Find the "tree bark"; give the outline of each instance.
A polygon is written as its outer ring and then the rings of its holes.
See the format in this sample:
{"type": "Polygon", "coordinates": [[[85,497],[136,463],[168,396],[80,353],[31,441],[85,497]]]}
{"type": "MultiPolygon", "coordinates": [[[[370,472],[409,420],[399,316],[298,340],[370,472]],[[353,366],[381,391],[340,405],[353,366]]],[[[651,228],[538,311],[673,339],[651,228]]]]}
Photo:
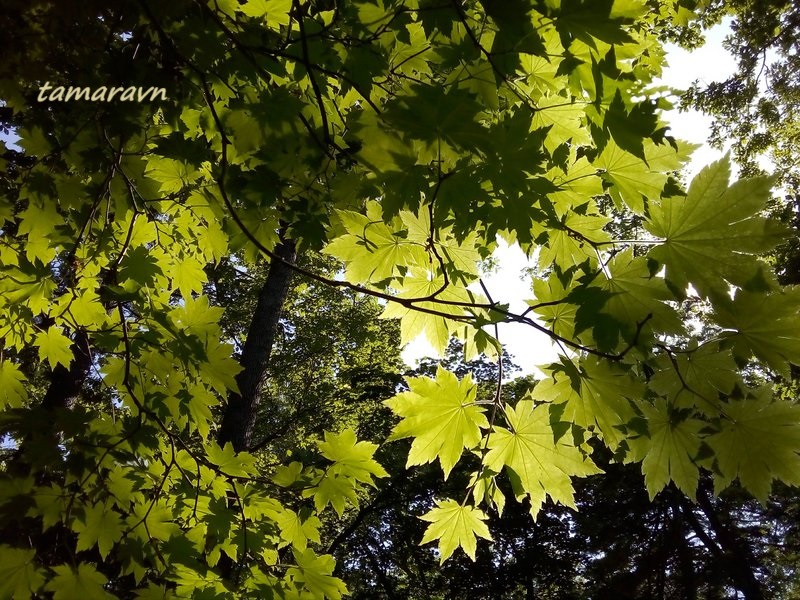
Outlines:
{"type": "Polygon", "coordinates": [[[267,376],[269,362],[283,305],[288,293],[292,270],[286,263],[293,263],[296,258],[296,249],[294,240],[284,238],[275,249],[276,258],[271,261],[267,278],[259,294],[256,310],[252,317],[240,362],[243,368],[236,379],[240,393],[230,393],[218,436],[220,446],[230,442],[237,453],[249,449],[256,420],[260,396],[267,376]]]}

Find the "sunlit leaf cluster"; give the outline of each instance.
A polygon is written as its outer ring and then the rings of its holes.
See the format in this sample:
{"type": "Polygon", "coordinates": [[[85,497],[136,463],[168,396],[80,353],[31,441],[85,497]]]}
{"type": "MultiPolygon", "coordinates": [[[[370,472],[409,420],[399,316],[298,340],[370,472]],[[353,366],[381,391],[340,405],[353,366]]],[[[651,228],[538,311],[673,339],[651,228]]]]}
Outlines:
{"type": "Polygon", "coordinates": [[[651,497],[671,482],[693,497],[701,468],[711,472],[719,490],[736,480],[763,501],[774,479],[800,484],[798,406],[774,397],[766,380],[800,362],[797,290],[781,288],[760,256],[781,241],[784,231],[761,215],[771,187],[768,178],[731,183],[728,159],[712,164],[684,190],[677,174],[691,147],[671,137],[659,114],[669,105],[652,86],[664,57],[657,35],[659,19],[686,16],[675,3],[658,2],[658,14],[643,0],[440,1],[436,0],[186,0],[159,4],[141,0],[106,9],[74,1],[22,8],[28,41],[13,52],[8,64],[31,66],[0,82],[0,99],[22,147],[3,158],[0,258],[0,427],[5,444],[0,501],[0,597],[109,598],[339,598],[346,592],[324,539],[387,471],[374,459],[378,447],[344,426],[276,463],[218,439],[219,428],[245,370],[236,340],[221,327],[226,308],[212,274],[223,261],[245,275],[268,264],[287,264],[296,277],[379,301],[384,319],[400,319],[401,344],[422,336],[440,353],[454,335],[465,342],[468,356],[501,354],[497,323],[527,324],[533,339],[555,344],[560,356],[530,393],[510,404],[502,401],[502,369],[494,395],[480,396],[473,381],[440,368],[435,377],[415,377],[386,404],[398,419],[389,440],[411,438],[407,467],[438,462],[446,479],[459,464],[475,467],[462,498],[437,498],[422,543],[437,541],[442,561],[460,548],[474,558],[478,541],[491,544],[486,514],[504,509],[503,480],[535,518],[546,500],[574,506],[572,478],[597,474],[591,449],[602,443],[621,461],[639,462],[651,497]],[[99,87],[114,78],[168,87],[168,101],[148,105],[37,102],[39,85],[81,77],[80,85],[99,87]],[[538,266],[524,313],[483,283],[480,266],[500,240],[518,244],[538,266]],[[281,258],[276,249],[290,239],[302,253],[320,250],[343,265],[334,275],[281,258]],[[708,304],[714,336],[699,336],[683,323],[680,304],[689,294],[708,304]],[[631,239],[616,239],[608,225],[620,214],[634,214],[644,225],[631,239]]]}

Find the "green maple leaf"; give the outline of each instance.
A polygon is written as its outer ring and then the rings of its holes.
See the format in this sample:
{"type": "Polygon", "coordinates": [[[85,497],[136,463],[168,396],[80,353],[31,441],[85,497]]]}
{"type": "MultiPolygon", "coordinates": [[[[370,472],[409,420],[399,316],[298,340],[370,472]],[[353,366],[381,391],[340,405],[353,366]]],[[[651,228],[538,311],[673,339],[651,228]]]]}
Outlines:
{"type": "Polygon", "coordinates": [[[569,295],[569,287],[565,285],[554,272],[547,278],[535,278],[532,285],[535,298],[526,302],[534,307],[534,311],[549,325],[554,333],[563,337],[571,337],[575,331],[575,320],[578,307],[564,299],[569,295]],[[539,306],[539,304],[553,303],[545,306],[539,306]]]}
{"type": "Polygon", "coordinates": [[[201,372],[208,385],[221,394],[226,394],[229,390],[238,393],[238,386],[235,377],[243,368],[231,355],[232,351],[232,345],[225,343],[220,343],[215,339],[209,339],[208,345],[205,346],[206,361],[201,365],[201,372]]]}
{"type": "Polygon", "coordinates": [[[631,210],[640,215],[644,214],[644,198],[651,200],[658,200],[668,178],[666,171],[677,170],[680,166],[679,156],[675,149],[667,144],[658,146],[649,141],[643,146],[647,162],[621,148],[611,139],[594,162],[595,166],[603,170],[603,179],[612,184],[612,194],[620,198],[631,210]]]}
{"type": "Polygon", "coordinates": [[[695,498],[699,474],[695,459],[699,451],[701,442],[699,431],[704,425],[702,421],[689,417],[684,417],[670,408],[665,399],[658,399],[654,405],[639,404],[646,421],[649,435],[628,440],[636,460],[642,460],[642,471],[645,476],[645,483],[651,499],[672,480],[681,490],[691,497],[695,498]]]}
{"type": "Polygon", "coordinates": [[[303,492],[304,497],[313,496],[316,510],[320,513],[329,503],[341,517],[345,508],[345,503],[348,499],[354,506],[358,506],[358,499],[355,489],[355,483],[352,478],[344,476],[340,476],[334,473],[325,473],[315,487],[303,492]]]}
{"type": "Polygon", "coordinates": [[[27,390],[23,384],[26,380],[24,376],[17,365],[6,360],[0,362],[0,411],[9,408],[17,408],[22,407],[27,399],[27,390]]]}
{"type": "Polygon", "coordinates": [[[17,269],[10,269],[5,273],[6,277],[0,278],[0,292],[10,303],[24,303],[37,316],[40,312],[49,313],[51,306],[51,300],[57,286],[46,269],[34,269],[29,273],[27,269],[23,272],[17,269]]]}
{"type": "Polygon", "coordinates": [[[174,287],[180,291],[184,299],[192,297],[192,292],[202,293],[203,285],[207,280],[207,276],[201,263],[191,256],[185,256],[176,260],[173,268],[170,272],[173,282],[174,287]]]}
{"type": "Polygon", "coordinates": [[[217,465],[224,474],[232,476],[245,477],[253,476],[258,472],[255,463],[255,458],[250,454],[245,452],[237,453],[235,452],[231,443],[226,443],[223,448],[214,442],[210,442],[205,446],[207,458],[214,464],[217,465]]]}
{"type": "Polygon", "coordinates": [[[275,521],[280,530],[281,538],[294,547],[300,550],[306,550],[309,541],[320,543],[319,527],[321,526],[321,522],[316,516],[303,517],[289,509],[284,509],[275,515],[275,521]]]}
{"type": "Polygon", "coordinates": [[[548,237],[545,246],[541,248],[538,263],[541,269],[548,268],[557,263],[564,269],[580,264],[587,259],[596,260],[597,256],[593,243],[600,243],[610,241],[610,236],[602,229],[611,220],[604,216],[596,214],[580,214],[576,212],[570,212],[562,219],[563,227],[547,230],[548,237]]]}
{"type": "Polygon", "coordinates": [[[76,551],[87,550],[97,545],[101,557],[105,559],[116,542],[120,541],[124,529],[122,520],[119,514],[108,505],[99,503],[85,509],[84,517],[74,523],[72,527],[78,534],[78,538],[76,546],[76,551]]]}
{"type": "Polygon", "coordinates": [[[621,90],[617,89],[614,97],[604,115],[603,125],[620,147],[641,158],[645,159],[644,142],[658,127],[658,120],[655,103],[646,100],[635,104],[629,110],[622,98],[621,90]]]}
{"type": "Polygon", "coordinates": [[[32,509],[31,513],[42,518],[42,522],[43,530],[63,521],[66,510],[68,496],[61,487],[52,483],[51,486],[43,487],[38,487],[35,492],[34,499],[36,506],[35,512],[32,509]]]}
{"type": "Polygon", "coordinates": [[[512,472],[512,484],[518,500],[528,494],[531,504],[530,512],[535,519],[547,496],[570,507],[575,508],[571,476],[585,476],[601,472],[591,460],[583,455],[573,443],[569,433],[556,441],[548,405],[536,406],[532,400],[520,400],[515,407],[507,407],[505,413],[510,428],[496,427],[490,435],[485,463],[492,471],[499,472],[505,466],[512,472]]]}
{"type": "Polygon", "coordinates": [[[35,550],[14,548],[6,545],[0,545],[0,598],[12,598],[16,600],[24,600],[29,598],[41,588],[45,581],[44,571],[35,564],[35,550]]]}
{"type": "Polygon", "coordinates": [[[644,392],[642,384],[633,379],[624,371],[614,367],[606,361],[589,358],[580,362],[579,369],[569,361],[551,365],[552,376],[538,383],[533,393],[537,400],[546,400],[558,406],[564,404],[560,419],[590,429],[597,429],[604,442],[612,449],[616,449],[625,436],[621,428],[635,416],[630,400],[640,398],[644,392]]]}
{"type": "Polygon", "coordinates": [[[450,557],[457,548],[461,548],[474,561],[478,537],[489,540],[493,539],[484,521],[488,518],[484,512],[471,506],[461,505],[454,500],[449,499],[442,501],[436,500],[436,506],[420,518],[431,523],[426,529],[420,545],[438,540],[438,547],[440,555],[440,564],[450,557]]]}
{"type": "Polygon", "coordinates": [[[272,28],[278,30],[280,25],[287,26],[290,21],[290,17],[289,13],[292,5],[292,0],[249,0],[239,5],[238,9],[248,16],[258,18],[263,17],[272,28]]]}
{"type": "Polygon", "coordinates": [[[74,600],[78,599],[87,600],[114,600],[114,596],[105,591],[104,586],[109,580],[89,564],[79,563],[76,569],[68,565],[64,565],[53,567],[53,571],[57,574],[45,585],[45,590],[53,592],[53,600],[74,600]]]}
{"type": "Polygon", "coordinates": [[[439,459],[446,479],[464,450],[477,446],[481,438],[480,429],[488,427],[483,407],[475,404],[476,386],[470,374],[459,381],[453,373],[439,367],[435,379],[424,377],[406,378],[410,389],[383,403],[403,419],[392,431],[389,440],[414,437],[407,461],[407,466],[426,464],[439,459]]]}
{"type": "Polygon", "coordinates": [[[90,327],[99,328],[107,319],[107,313],[97,293],[93,290],[84,290],[80,295],[73,297],[69,303],[69,312],[77,324],[86,327],[90,327]]]}
{"type": "Polygon", "coordinates": [[[656,392],[667,397],[669,401],[679,408],[696,408],[710,416],[717,416],[719,412],[719,394],[729,395],[740,380],[739,370],[730,351],[722,349],[716,344],[705,344],[698,347],[696,342],[682,352],[676,353],[673,357],[665,356],[659,357],[657,364],[661,368],[651,377],[650,388],[656,392]],[[676,369],[680,375],[676,377],[676,369]]]}
{"type": "Polygon", "coordinates": [[[208,296],[199,296],[195,298],[189,297],[184,299],[182,306],[177,306],[170,311],[169,318],[177,327],[202,339],[209,335],[216,336],[219,332],[219,319],[226,310],[217,306],[209,306],[208,296]]]}
{"type": "Polygon", "coordinates": [[[573,35],[591,47],[595,46],[597,39],[610,44],[625,43],[633,41],[630,36],[625,30],[624,23],[621,18],[627,14],[626,10],[612,12],[614,3],[609,0],[562,0],[554,5],[561,7],[555,21],[556,26],[564,40],[569,40],[573,35]]]}
{"type": "Polygon", "coordinates": [[[611,297],[605,302],[602,311],[612,316],[632,333],[636,326],[648,319],[648,324],[657,331],[675,333],[683,332],[683,323],[676,311],[665,302],[675,299],[663,279],[651,276],[645,257],[634,257],[632,247],[613,256],[604,273],[606,275],[600,284],[601,288],[611,293],[611,297]]]}
{"type": "Polygon", "coordinates": [[[148,501],[134,504],[133,509],[126,519],[126,527],[133,527],[132,533],[143,542],[149,543],[153,539],[165,541],[180,533],[180,528],[174,521],[173,509],[166,504],[167,498],[162,498],[152,502],[148,501]]]}
{"type": "Polygon", "coordinates": [[[72,343],[70,339],[64,335],[59,327],[51,326],[46,331],[37,334],[34,342],[38,349],[39,359],[48,362],[53,369],[58,363],[68,369],[73,358],[73,354],[71,349],[72,343]]]}
{"type": "Polygon", "coordinates": [[[597,166],[591,163],[585,156],[577,157],[575,150],[571,149],[568,163],[554,167],[547,172],[546,177],[558,189],[547,194],[547,199],[553,203],[553,208],[559,218],[565,218],[574,213],[576,208],[586,205],[588,199],[603,193],[602,181],[597,175],[597,166]]]}
{"type": "Polygon", "coordinates": [[[366,215],[350,211],[337,211],[337,215],[348,233],[337,237],[325,247],[324,252],[336,257],[346,263],[345,275],[348,281],[359,283],[377,283],[398,274],[398,267],[418,263],[424,265],[428,263],[428,256],[423,246],[408,241],[404,233],[391,227],[384,223],[380,206],[375,202],[368,202],[366,215]]]}
{"type": "Polygon", "coordinates": [[[178,563],[172,566],[172,570],[174,574],[170,579],[175,582],[176,588],[177,598],[191,598],[195,596],[213,598],[219,598],[221,594],[228,594],[230,591],[226,586],[220,575],[210,570],[205,569],[201,567],[194,568],[178,563]],[[210,592],[207,594],[198,594],[198,592],[210,592]]]}
{"type": "MultiPolygon", "coordinates": [[[[473,232],[468,234],[459,242],[452,234],[452,227],[437,228],[432,235],[429,210],[427,205],[423,205],[417,214],[407,211],[400,211],[400,218],[407,228],[407,240],[423,248],[427,247],[431,241],[431,235],[433,244],[445,264],[446,270],[454,275],[472,280],[478,277],[478,265],[481,260],[481,256],[477,249],[479,242],[478,235],[473,232]]],[[[432,264],[436,264],[438,260],[431,251],[427,258],[432,264]]]]}
{"type": "Polygon", "coordinates": [[[724,408],[724,417],[721,421],[720,431],[707,437],[708,445],[714,450],[720,473],[715,479],[715,487],[719,492],[737,477],[742,485],[764,504],[767,500],[773,479],[779,479],[790,485],[800,485],[800,406],[792,402],[772,398],[770,388],[762,388],[753,392],[748,398],[728,402],[724,408]]]}
{"type": "Polygon", "coordinates": [[[272,479],[275,483],[283,487],[289,487],[298,482],[303,474],[304,468],[303,464],[297,461],[293,461],[287,465],[281,465],[277,467],[273,476],[272,479]]]}
{"type": "Polygon", "coordinates": [[[64,217],[59,214],[56,203],[52,202],[41,205],[31,202],[26,210],[19,214],[21,220],[18,230],[18,236],[27,235],[27,240],[25,244],[25,254],[32,263],[37,259],[46,265],[53,257],[55,253],[55,245],[50,241],[57,237],[54,233],[57,227],[64,224],[64,217]]]}
{"type": "Polygon", "coordinates": [[[213,416],[211,408],[220,404],[219,399],[202,386],[189,386],[188,392],[185,396],[186,406],[190,419],[190,428],[196,429],[203,439],[207,438],[210,430],[210,425],[213,421],[213,416]]]}
{"type": "Polygon", "coordinates": [[[589,133],[584,124],[586,119],[585,106],[583,102],[568,99],[559,95],[545,95],[537,103],[537,109],[534,115],[531,126],[531,131],[542,128],[550,128],[544,143],[547,149],[552,152],[560,145],[569,141],[576,146],[584,144],[589,142],[589,133]]]}
{"type": "Polygon", "coordinates": [[[133,249],[157,240],[158,234],[155,223],[131,211],[114,223],[114,229],[117,239],[121,241],[127,241],[128,248],[133,249]]]}
{"type": "MultiPolygon", "coordinates": [[[[353,130],[363,142],[358,153],[359,160],[365,163],[374,173],[385,174],[402,172],[411,167],[417,162],[417,156],[413,146],[405,141],[391,129],[387,128],[379,118],[371,112],[360,111],[350,120],[353,130]]],[[[363,3],[362,7],[372,6],[363,3]]]]}
{"type": "MultiPolygon", "coordinates": [[[[434,301],[421,301],[414,304],[418,308],[432,310],[441,314],[431,314],[405,306],[399,303],[388,303],[380,317],[386,319],[399,318],[401,322],[401,344],[405,345],[422,335],[439,355],[444,351],[453,332],[459,325],[446,315],[459,316],[466,314],[463,307],[438,303],[434,301]]],[[[437,299],[445,301],[468,302],[477,302],[475,295],[463,288],[451,285],[443,289],[444,280],[442,276],[431,277],[429,271],[412,268],[397,286],[396,296],[404,299],[426,298],[438,292],[437,299]]]]}
{"type": "Polygon", "coordinates": [[[322,456],[336,463],[329,469],[335,474],[352,478],[359,482],[374,485],[372,477],[387,477],[388,473],[373,457],[378,445],[363,441],[357,441],[355,433],[348,429],[339,434],[333,434],[325,431],[324,441],[317,443],[322,456]]]}
{"type": "Polygon", "coordinates": [[[646,230],[665,241],[650,250],[649,257],[666,265],[666,278],[679,290],[685,290],[689,282],[704,296],[720,297],[728,292],[729,283],[745,288],[764,287],[764,267],[755,256],[771,249],[782,240],[784,230],[779,224],[759,216],[769,196],[772,180],[768,178],[757,178],[737,182],[729,187],[730,163],[728,156],[704,169],[693,179],[686,198],[665,198],[650,205],[650,219],[644,222],[646,230]]]}
{"type": "Polygon", "coordinates": [[[297,567],[292,567],[287,570],[287,577],[296,583],[303,583],[313,598],[327,598],[331,600],[339,600],[343,594],[347,594],[347,588],[341,580],[332,576],[335,562],[331,555],[316,555],[311,549],[307,549],[301,553],[295,550],[293,552],[297,567]]]}
{"type": "Polygon", "coordinates": [[[733,352],[746,360],[754,355],[788,379],[790,375],[790,364],[800,364],[800,318],[798,314],[798,302],[800,302],[800,287],[792,287],[768,295],[738,291],[733,301],[723,301],[717,303],[715,314],[716,321],[722,326],[737,331],[732,337],[734,343],[733,352]]]}
{"type": "Polygon", "coordinates": [[[127,251],[120,264],[120,274],[124,281],[123,287],[129,291],[136,291],[143,286],[151,286],[155,283],[156,277],[163,274],[162,269],[155,252],[151,252],[145,246],[140,246],[127,251]]]}
{"type": "Polygon", "coordinates": [[[160,192],[164,194],[170,194],[178,192],[185,186],[197,181],[201,176],[200,172],[186,162],[170,158],[161,157],[151,154],[146,157],[147,165],[145,175],[160,183],[160,192]]]}

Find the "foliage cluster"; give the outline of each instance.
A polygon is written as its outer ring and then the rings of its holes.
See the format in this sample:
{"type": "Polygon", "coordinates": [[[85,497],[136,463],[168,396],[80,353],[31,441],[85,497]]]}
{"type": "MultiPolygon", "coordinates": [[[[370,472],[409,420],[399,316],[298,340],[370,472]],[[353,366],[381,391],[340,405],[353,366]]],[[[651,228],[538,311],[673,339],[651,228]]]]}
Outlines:
{"type": "Polygon", "coordinates": [[[387,473],[375,457],[378,446],[344,425],[375,337],[370,330],[315,375],[282,371],[297,399],[271,398],[267,366],[280,364],[282,341],[306,335],[303,350],[325,356],[327,328],[353,328],[359,310],[398,321],[401,344],[422,335],[441,352],[455,335],[469,357],[503,355],[495,324],[521,322],[559,346],[560,358],[531,391],[506,396],[500,367],[492,391],[446,369],[414,377],[385,403],[397,419],[388,440],[411,438],[406,467],[439,463],[444,477],[468,475],[424,515],[423,542],[436,542],[441,562],[460,549],[473,558],[492,538],[487,516],[519,501],[535,519],[547,501],[576,507],[573,479],[601,472],[592,451],[604,446],[616,462],[639,463],[650,499],[672,483],[693,499],[704,469],[719,492],[735,481],[764,501],[774,480],[800,483],[800,408],[746,370],[785,376],[800,359],[798,289],[781,287],[762,256],[785,237],[783,226],[762,216],[772,180],[762,177],[731,184],[727,158],[706,168],[685,191],[675,176],[691,148],[671,137],[658,115],[668,104],[650,86],[664,59],[658,35],[664,21],[687,16],[684,3],[665,0],[376,0],[185,0],[169,3],[129,0],[110,7],[101,2],[13,2],[2,18],[14,41],[0,80],[4,124],[17,129],[22,150],[3,153],[0,253],[0,430],[12,446],[4,460],[0,501],[0,597],[109,598],[339,598],[346,591],[321,537],[387,473]],[[525,312],[514,313],[481,282],[478,262],[491,254],[499,237],[518,243],[541,267],[525,312]],[[56,84],[165,86],[171,97],[159,105],[38,103],[37,90],[46,81],[56,84]],[[339,404],[309,407],[335,426],[313,443],[280,442],[281,429],[309,423],[290,411],[304,408],[305,384],[339,404]],[[681,321],[680,303],[688,293],[709,304],[714,336],[699,336],[681,321]],[[264,277],[246,328],[240,318],[254,300],[237,297],[232,278],[264,277]],[[290,292],[292,274],[328,289],[317,306],[290,292]],[[634,240],[612,235],[615,214],[635,215],[646,231],[634,240]],[[312,335],[292,328],[291,314],[319,313],[312,335]],[[342,263],[342,270],[310,255],[314,249],[342,263]]]}

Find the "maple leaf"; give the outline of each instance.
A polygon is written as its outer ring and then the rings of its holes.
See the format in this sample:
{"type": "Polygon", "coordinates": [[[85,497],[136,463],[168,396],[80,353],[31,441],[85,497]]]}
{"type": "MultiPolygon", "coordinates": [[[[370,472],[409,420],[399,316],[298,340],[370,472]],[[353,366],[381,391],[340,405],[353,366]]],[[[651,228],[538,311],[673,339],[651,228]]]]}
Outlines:
{"type": "Polygon", "coordinates": [[[164,194],[169,194],[178,192],[186,185],[188,185],[200,178],[200,173],[187,162],[175,159],[153,156],[146,157],[147,165],[146,174],[152,179],[160,183],[160,192],[164,194]]]}
{"type": "Polygon", "coordinates": [[[393,440],[414,437],[407,461],[407,466],[426,464],[434,461],[438,458],[446,479],[464,450],[477,446],[481,438],[480,429],[488,427],[483,407],[475,404],[476,386],[470,374],[459,381],[453,373],[439,367],[435,379],[424,377],[407,378],[410,390],[399,394],[383,403],[402,419],[392,432],[388,440],[393,440]]]}
{"type": "Polygon", "coordinates": [[[744,359],[749,359],[754,355],[788,379],[791,377],[790,364],[800,364],[800,320],[798,320],[798,304],[800,300],[800,287],[792,287],[770,294],[755,294],[739,290],[732,301],[725,299],[716,303],[714,316],[719,325],[737,332],[730,336],[734,343],[733,350],[736,355],[744,359]]]}
{"type": "Polygon", "coordinates": [[[33,594],[39,590],[45,581],[43,570],[37,567],[34,560],[36,554],[35,550],[14,548],[6,545],[0,545],[0,598],[12,598],[22,600],[31,598],[33,594]]]}
{"type": "Polygon", "coordinates": [[[377,445],[364,441],[358,442],[355,434],[352,430],[348,429],[339,434],[333,434],[325,431],[324,441],[317,443],[322,456],[336,463],[329,469],[335,474],[352,478],[357,481],[374,486],[373,477],[387,477],[389,473],[372,457],[377,449],[377,445]]]}
{"type": "Polygon", "coordinates": [[[49,241],[57,227],[64,224],[64,219],[57,210],[57,203],[44,203],[40,204],[31,202],[27,209],[19,214],[21,220],[18,231],[18,235],[27,235],[27,242],[25,246],[25,253],[30,261],[38,260],[46,265],[53,257],[55,253],[54,245],[49,241]]]}
{"type": "Polygon", "coordinates": [[[108,579],[89,564],[79,563],[76,569],[68,565],[64,565],[53,567],[53,571],[57,574],[45,586],[45,590],[53,592],[53,600],[74,600],[79,598],[83,600],[113,600],[114,596],[105,591],[103,586],[107,583],[108,579]]]}
{"type": "MultiPolygon", "coordinates": [[[[478,276],[478,265],[481,259],[481,255],[477,249],[479,242],[478,235],[473,232],[468,234],[459,242],[452,234],[452,227],[438,227],[432,235],[429,209],[427,205],[422,205],[418,213],[414,214],[409,211],[400,211],[400,218],[407,228],[407,238],[409,242],[414,243],[421,247],[426,248],[432,242],[445,264],[445,268],[455,276],[472,280],[478,276]]],[[[433,264],[438,260],[431,252],[427,259],[433,264]]]]}
{"type": "Polygon", "coordinates": [[[715,453],[720,473],[715,478],[715,487],[718,493],[737,477],[742,485],[764,504],[770,492],[772,480],[777,478],[790,485],[800,485],[800,406],[792,402],[773,398],[769,386],[751,391],[750,397],[731,401],[725,405],[719,431],[708,436],[706,440],[715,453]]]}
{"type": "Polygon", "coordinates": [[[317,517],[311,516],[304,518],[290,509],[284,509],[276,515],[275,520],[280,530],[281,538],[294,547],[304,551],[307,547],[309,541],[320,543],[319,529],[321,522],[317,517]]]}
{"type": "Polygon", "coordinates": [[[78,534],[78,539],[76,550],[87,550],[97,545],[101,556],[104,560],[115,543],[121,539],[124,530],[122,519],[108,504],[98,503],[86,509],[83,518],[75,522],[72,527],[78,534]]]}
{"type": "Polygon", "coordinates": [[[647,160],[625,151],[611,139],[594,162],[595,166],[603,170],[603,179],[611,184],[611,192],[614,197],[620,199],[635,213],[644,215],[644,199],[658,200],[668,178],[666,172],[680,168],[680,159],[675,149],[667,144],[658,146],[647,139],[643,151],[647,160]]]}
{"type": "Polygon", "coordinates": [[[600,243],[610,240],[609,235],[602,229],[611,219],[598,214],[580,214],[576,212],[570,212],[562,219],[563,226],[555,229],[549,230],[546,245],[541,248],[538,264],[542,269],[552,267],[555,263],[565,268],[582,263],[587,259],[596,260],[597,255],[593,243],[600,243]]]}
{"type": "Polygon", "coordinates": [[[488,540],[492,539],[488,528],[484,522],[487,518],[484,512],[479,509],[465,505],[460,505],[454,500],[449,499],[442,501],[436,500],[436,506],[420,518],[431,523],[426,529],[420,545],[438,540],[438,547],[440,555],[440,564],[450,557],[457,548],[461,547],[471,559],[475,560],[477,536],[488,540]]]}
{"type": "Polygon", "coordinates": [[[350,281],[365,283],[377,283],[398,274],[398,267],[418,262],[423,265],[428,263],[428,256],[423,246],[409,241],[401,231],[393,229],[383,222],[382,210],[376,202],[369,202],[367,206],[367,214],[363,215],[350,211],[338,211],[337,215],[348,233],[337,237],[325,247],[324,252],[338,258],[346,263],[346,278],[350,281]]]}
{"type": "Polygon", "coordinates": [[[8,408],[18,408],[22,406],[27,398],[27,390],[23,384],[26,380],[24,376],[17,365],[10,362],[9,360],[0,361],[0,410],[8,408]]]}
{"type": "Polygon", "coordinates": [[[345,501],[349,500],[354,506],[358,506],[358,498],[355,490],[353,478],[338,475],[334,473],[327,473],[321,477],[315,487],[304,491],[304,497],[313,496],[316,509],[321,512],[329,503],[341,517],[345,509],[345,501]]]}
{"type": "Polygon", "coordinates": [[[685,493],[691,497],[695,497],[699,473],[695,460],[699,451],[701,442],[699,431],[703,426],[703,422],[693,418],[683,416],[671,409],[665,399],[659,399],[653,405],[641,404],[640,408],[647,422],[648,436],[643,436],[629,440],[635,459],[642,460],[642,471],[645,476],[645,483],[651,499],[672,480],[685,493]]]}
{"type": "Polygon", "coordinates": [[[175,260],[174,268],[170,271],[174,287],[180,291],[181,295],[184,299],[192,297],[192,292],[202,293],[203,285],[207,280],[207,275],[203,269],[203,265],[196,259],[190,256],[183,256],[182,258],[175,260]]]}
{"type": "Polygon", "coordinates": [[[223,473],[231,476],[246,477],[256,473],[255,458],[251,455],[245,452],[237,453],[235,452],[231,443],[226,443],[222,448],[214,442],[211,442],[206,445],[206,453],[209,461],[218,466],[223,473]]]}
{"type": "Polygon", "coordinates": [[[531,502],[530,513],[535,518],[548,495],[556,502],[575,508],[571,476],[585,476],[601,472],[591,460],[583,455],[573,443],[569,434],[564,435],[557,439],[551,423],[550,409],[547,405],[535,405],[533,400],[521,400],[513,407],[507,407],[505,413],[510,428],[496,427],[489,437],[488,445],[489,451],[484,459],[487,467],[499,473],[505,465],[512,473],[511,481],[518,500],[527,495],[531,502]]]}
{"type": "Polygon", "coordinates": [[[341,580],[332,576],[335,563],[333,557],[329,555],[316,555],[311,549],[307,549],[301,553],[295,550],[293,552],[297,567],[292,567],[287,570],[287,577],[297,583],[303,583],[314,598],[327,598],[331,600],[339,600],[343,594],[347,594],[347,588],[341,580]]]}
{"type": "Polygon", "coordinates": [[[36,335],[35,342],[38,348],[39,359],[48,362],[53,369],[58,363],[68,369],[73,357],[71,349],[72,343],[70,339],[63,334],[60,328],[51,325],[47,330],[36,335]]]}
{"type": "Polygon", "coordinates": [[[563,337],[568,337],[573,335],[575,331],[575,319],[578,306],[566,301],[571,286],[564,284],[556,274],[552,273],[548,278],[535,278],[532,285],[535,299],[526,301],[543,320],[550,325],[551,330],[556,334],[563,337]]]}
{"type": "Polygon", "coordinates": [[[531,130],[550,127],[551,129],[545,141],[546,146],[550,152],[563,143],[570,141],[577,146],[589,141],[588,130],[583,124],[586,118],[585,111],[585,104],[579,101],[572,101],[560,95],[548,95],[541,98],[537,104],[537,108],[532,121],[531,130]]]}
{"type": "Polygon", "coordinates": [[[772,179],[762,177],[740,181],[729,187],[730,161],[727,156],[705,168],[693,179],[686,197],[670,197],[650,204],[650,217],[644,224],[646,230],[665,241],[650,250],[648,256],[666,266],[666,278],[677,290],[684,291],[690,282],[705,297],[719,297],[728,293],[728,283],[745,288],[762,289],[766,284],[764,266],[755,256],[772,248],[782,240],[785,230],[780,224],[758,216],[768,200],[772,179]]]}
{"type": "MultiPolygon", "coordinates": [[[[380,317],[386,319],[399,318],[401,327],[401,344],[407,344],[422,336],[428,341],[436,353],[441,354],[445,349],[454,330],[458,327],[458,323],[448,318],[448,315],[462,316],[466,313],[464,307],[440,303],[433,300],[414,302],[415,307],[435,311],[440,314],[431,314],[397,303],[388,303],[380,317]]],[[[444,280],[442,276],[431,277],[427,270],[411,269],[397,286],[397,297],[406,299],[427,298],[434,294],[437,300],[459,302],[480,302],[482,298],[463,288],[452,285],[444,287],[444,280]]]]}
{"type": "Polygon", "coordinates": [[[720,348],[718,344],[706,344],[699,347],[696,342],[673,356],[660,356],[656,363],[660,369],[651,377],[650,388],[664,396],[678,408],[695,408],[710,416],[717,416],[719,412],[719,394],[729,395],[742,379],[730,349],[720,348]]]}
{"type": "Polygon", "coordinates": [[[675,309],[664,302],[675,299],[664,280],[651,275],[644,257],[634,257],[632,248],[628,248],[612,257],[607,266],[600,287],[611,294],[601,311],[612,316],[632,334],[640,323],[647,321],[650,326],[657,331],[677,334],[683,331],[683,323],[675,309]]]}
{"type": "Polygon", "coordinates": [[[633,379],[625,372],[595,358],[589,358],[576,365],[570,361],[565,361],[551,365],[550,370],[552,376],[539,382],[533,392],[536,399],[552,402],[556,406],[563,405],[563,411],[560,416],[562,420],[574,423],[584,428],[597,429],[604,442],[612,449],[616,449],[625,435],[621,428],[635,416],[631,403],[629,398],[637,399],[643,395],[644,389],[641,383],[633,379]]]}

